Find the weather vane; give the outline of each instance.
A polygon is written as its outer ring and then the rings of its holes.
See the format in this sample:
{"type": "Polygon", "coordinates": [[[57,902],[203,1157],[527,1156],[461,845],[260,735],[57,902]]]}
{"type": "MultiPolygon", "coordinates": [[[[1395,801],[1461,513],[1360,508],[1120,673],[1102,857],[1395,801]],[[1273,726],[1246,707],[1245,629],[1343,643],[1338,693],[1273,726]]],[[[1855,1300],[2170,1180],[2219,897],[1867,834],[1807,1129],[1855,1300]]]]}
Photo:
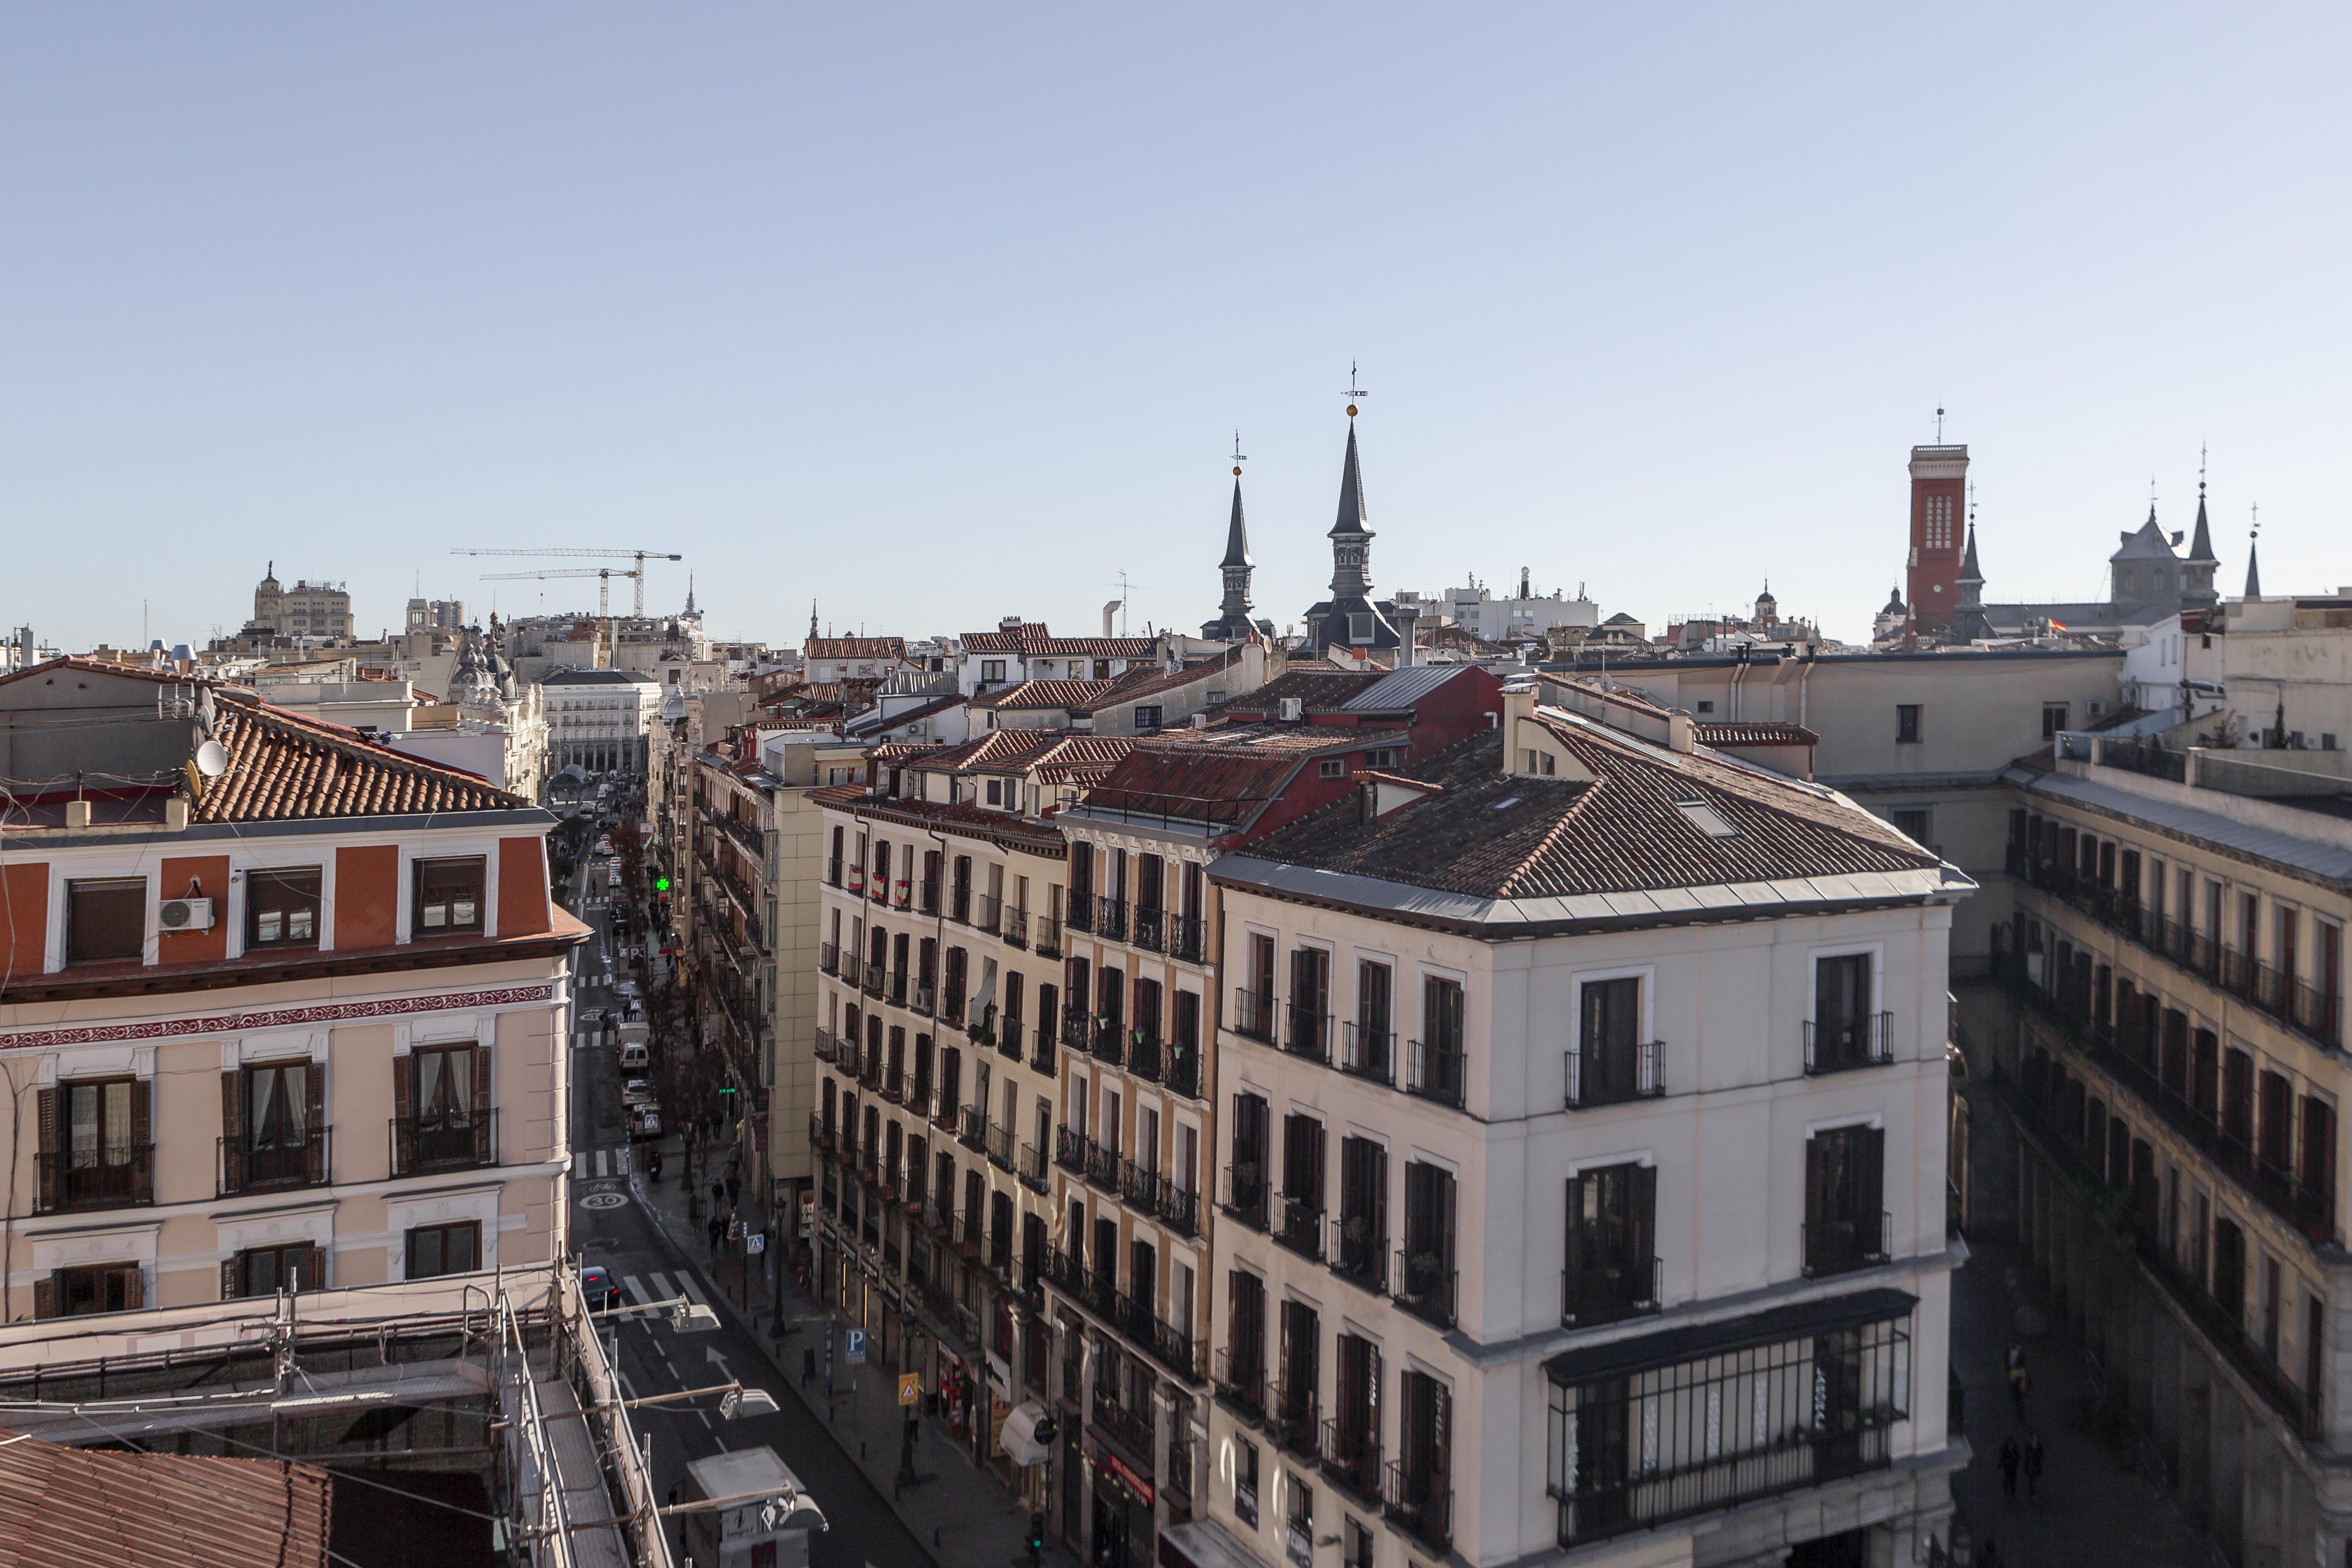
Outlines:
{"type": "Polygon", "coordinates": [[[1248,460],[1241,451],[1237,428],[1234,433],[1234,446],[1233,460],[1234,465],[1233,472],[1237,478],[1242,473],[1241,465],[1248,460]]]}
{"type": "Polygon", "coordinates": [[[1360,379],[1357,362],[1351,360],[1349,379],[1352,385],[1347,394],[1351,401],[1348,412],[1351,418],[1357,412],[1355,403],[1368,396],[1367,392],[1352,384],[1360,379]]]}

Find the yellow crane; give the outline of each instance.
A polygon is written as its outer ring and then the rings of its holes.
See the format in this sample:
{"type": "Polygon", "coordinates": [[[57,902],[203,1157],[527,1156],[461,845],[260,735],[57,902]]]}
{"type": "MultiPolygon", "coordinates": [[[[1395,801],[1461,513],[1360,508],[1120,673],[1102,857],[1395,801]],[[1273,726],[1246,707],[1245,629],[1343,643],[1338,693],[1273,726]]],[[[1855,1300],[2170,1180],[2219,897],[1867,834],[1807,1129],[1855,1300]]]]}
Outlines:
{"type": "MultiPolygon", "coordinates": [[[[454,554],[479,557],[490,556],[511,557],[519,556],[632,559],[635,569],[628,570],[614,570],[608,575],[621,575],[635,580],[634,614],[644,615],[644,570],[647,559],[677,561],[683,559],[681,554],[643,549],[614,549],[567,548],[544,549],[453,549],[454,554]]],[[[581,569],[570,570],[499,574],[507,578],[591,575],[590,570],[581,569]]]]}

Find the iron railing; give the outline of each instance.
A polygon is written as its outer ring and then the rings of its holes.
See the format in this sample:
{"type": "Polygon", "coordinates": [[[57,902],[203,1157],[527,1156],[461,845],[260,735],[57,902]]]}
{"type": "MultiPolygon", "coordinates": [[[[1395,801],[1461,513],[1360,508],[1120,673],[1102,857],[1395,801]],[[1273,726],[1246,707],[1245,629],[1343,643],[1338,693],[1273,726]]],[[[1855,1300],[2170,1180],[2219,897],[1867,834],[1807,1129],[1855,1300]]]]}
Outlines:
{"type": "Polygon", "coordinates": [[[329,1145],[331,1127],[322,1125],[262,1141],[250,1134],[219,1139],[219,1191],[223,1196],[276,1188],[324,1185],[329,1179],[329,1145]]]}
{"type": "Polygon", "coordinates": [[[1465,1104],[1465,1054],[1459,1047],[1444,1042],[1412,1041],[1410,1045],[1407,1080],[1403,1086],[1405,1092],[1459,1109],[1465,1104]]]}
{"type": "Polygon", "coordinates": [[[1801,1225],[1802,1271],[1808,1278],[1836,1274],[1886,1262],[1891,1255],[1891,1214],[1883,1211],[1876,1216],[1827,1217],[1801,1225]]]}
{"type": "Polygon", "coordinates": [[[1361,1023],[1351,1021],[1345,1024],[1339,1068],[1342,1072],[1381,1084],[1393,1085],[1395,1066],[1394,1032],[1370,1030],[1361,1023]]]}
{"type": "Polygon", "coordinates": [[[1451,1491],[1438,1484],[1435,1478],[1444,1472],[1433,1467],[1419,1476],[1411,1474],[1401,1460],[1391,1462],[1387,1468],[1382,1500],[1383,1515],[1424,1545],[1444,1553],[1451,1545],[1451,1491]]]}
{"type": "Polygon", "coordinates": [[[1127,933],[1127,905],[1125,901],[1105,895],[1097,898],[1094,933],[1105,941],[1125,941],[1127,933]]]}
{"type": "Polygon", "coordinates": [[[1318,1263],[1324,1260],[1325,1211],[1318,1205],[1312,1205],[1307,1200],[1286,1194],[1281,1197],[1278,1222],[1273,1235],[1276,1241],[1318,1263]]]}
{"type": "Polygon", "coordinates": [[[1069,1127],[1066,1125],[1056,1127],[1055,1159],[1055,1165],[1075,1175],[1084,1176],[1087,1152],[1091,1141],[1076,1134],[1069,1127]]]}
{"type": "Polygon", "coordinates": [[[976,1152],[985,1151],[988,1125],[984,1107],[974,1104],[961,1106],[959,1117],[959,1136],[961,1141],[976,1152]]]}
{"type": "Polygon", "coordinates": [[[1262,1232],[1269,1230],[1269,1187],[1257,1165],[1228,1166],[1223,1170],[1220,1207],[1238,1220],[1262,1232]]]}
{"type": "Polygon", "coordinates": [[[1196,915],[1171,915],[1166,917],[1166,941],[1164,949],[1168,956],[1181,961],[1197,964],[1205,963],[1205,929],[1203,921],[1196,915]]]}
{"type": "Polygon", "coordinates": [[[1562,1326],[1583,1329],[1660,1311],[1662,1268],[1660,1260],[1654,1256],[1618,1265],[1602,1265],[1562,1270],[1562,1326]]]}
{"type": "Polygon", "coordinates": [[[1891,1063],[1891,1011],[1883,1011],[1856,1017],[1829,1017],[1803,1021],[1806,1073],[1822,1074],[1891,1063]]]}
{"type": "Polygon", "coordinates": [[[1325,1475],[1363,1502],[1377,1502],[1381,1492],[1381,1451],[1378,1431],[1368,1431],[1354,1424],[1344,1424],[1338,1416],[1322,1422],[1319,1462],[1325,1475]]]}
{"type": "Polygon", "coordinates": [[[1316,1386],[1310,1377],[1295,1383],[1287,1379],[1278,1380],[1268,1418],[1268,1432],[1276,1446],[1307,1457],[1314,1456],[1318,1437],[1318,1405],[1316,1386]]]}
{"type": "Polygon", "coordinates": [[[1024,1184],[1042,1193],[1048,1189],[1047,1171],[1049,1163],[1047,1153],[1037,1145],[1025,1144],[1022,1146],[1016,1174],[1024,1184]]]}
{"type": "Polygon", "coordinates": [[[1049,915],[1039,915],[1034,917],[1033,931],[1033,950],[1041,957],[1059,957],[1061,951],[1061,921],[1049,915]]]}
{"type": "Polygon", "coordinates": [[[37,1155],[37,1191],[34,1212],[42,1214],[152,1205],[153,1201],[153,1143],[143,1144],[110,1143],[89,1148],[37,1155]]]}
{"type": "Polygon", "coordinates": [[[1566,1052],[1567,1106],[1571,1109],[1585,1109],[1664,1095],[1662,1042],[1594,1042],[1566,1052]]]}
{"type": "Polygon", "coordinates": [[[1161,951],[1164,940],[1166,917],[1163,909],[1139,904],[1131,909],[1131,944],[1137,947],[1153,952],[1161,951]]]}
{"type": "Polygon", "coordinates": [[[1161,1079],[1163,1085],[1184,1098],[1201,1099],[1201,1058],[1197,1046],[1178,1042],[1169,1047],[1166,1068],[1161,1079]]]}
{"type": "Polygon", "coordinates": [[[1286,1052],[1328,1065],[1330,1059],[1330,1015],[1294,1001],[1286,1008],[1287,1027],[1282,1047],[1286,1052]]]}
{"type": "Polygon", "coordinates": [[[1446,1264],[1443,1257],[1428,1252],[1415,1252],[1410,1245],[1399,1249],[1395,1255],[1393,1298],[1401,1307],[1436,1325],[1451,1329],[1456,1322],[1458,1271],[1446,1264]]]}
{"type": "Polygon", "coordinates": [[[1271,995],[1236,988],[1232,1028],[1238,1033],[1270,1043],[1274,1037],[1275,1001],[1271,995]]]}
{"type": "Polygon", "coordinates": [[[425,1127],[414,1119],[391,1118],[388,1124],[392,1153],[391,1173],[396,1176],[429,1170],[444,1170],[494,1166],[498,1163],[496,1126],[498,1112],[494,1110],[470,1114],[467,1123],[425,1127]]]}
{"type": "Polygon", "coordinates": [[[1217,1396],[1252,1425],[1263,1424],[1266,1413],[1265,1379],[1262,1345],[1248,1347],[1238,1352],[1231,1345],[1216,1350],[1213,1359],[1213,1383],[1217,1396]]]}
{"type": "Polygon", "coordinates": [[[1376,1295],[1386,1294],[1390,1240],[1384,1233],[1372,1228],[1368,1217],[1342,1215],[1332,1218],[1328,1262],[1334,1272],[1376,1295]]]}
{"type": "Polygon", "coordinates": [[[990,1161],[1009,1173],[1014,1169],[1015,1135],[1013,1127],[1000,1124],[991,1124],[986,1131],[986,1152],[990,1161]]]}

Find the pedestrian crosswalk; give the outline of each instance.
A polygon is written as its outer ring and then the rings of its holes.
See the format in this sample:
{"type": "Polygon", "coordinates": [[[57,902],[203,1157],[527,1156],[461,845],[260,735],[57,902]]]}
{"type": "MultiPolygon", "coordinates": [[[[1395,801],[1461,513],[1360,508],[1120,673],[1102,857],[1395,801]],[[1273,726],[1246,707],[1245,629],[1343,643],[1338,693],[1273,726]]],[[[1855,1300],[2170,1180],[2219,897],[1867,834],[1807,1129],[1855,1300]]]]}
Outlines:
{"type": "Polygon", "coordinates": [[[580,1030],[572,1031],[572,1049],[579,1051],[591,1049],[601,1040],[601,1031],[596,1030],[580,1030]]]}
{"type": "Polygon", "coordinates": [[[632,1150],[626,1146],[615,1149],[604,1149],[575,1151],[572,1165],[573,1176],[583,1179],[604,1179],[629,1176],[632,1166],[632,1150]]]}
{"type": "Polygon", "coordinates": [[[711,1303],[689,1274],[682,1270],[677,1272],[675,1286],[667,1271],[649,1271],[651,1292],[649,1296],[635,1276],[625,1276],[622,1281],[623,1288],[637,1304],[643,1305],[655,1301],[673,1301],[682,1294],[694,1304],[708,1307],[711,1303]]]}

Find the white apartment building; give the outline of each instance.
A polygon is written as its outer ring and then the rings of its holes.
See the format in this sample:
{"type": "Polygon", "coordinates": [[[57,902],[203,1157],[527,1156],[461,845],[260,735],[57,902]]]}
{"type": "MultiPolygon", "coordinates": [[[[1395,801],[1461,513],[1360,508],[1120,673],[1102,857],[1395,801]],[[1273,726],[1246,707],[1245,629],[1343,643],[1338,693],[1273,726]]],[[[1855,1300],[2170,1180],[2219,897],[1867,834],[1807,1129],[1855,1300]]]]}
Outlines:
{"type": "Polygon", "coordinates": [[[1763,773],[1696,746],[1685,717],[1655,744],[1510,692],[1500,724],[1215,862],[1223,998],[1216,1049],[1220,1167],[1213,1241],[1214,1343],[1205,1517],[1161,1535],[1159,1561],[1396,1567],[1437,1563],[1779,1563],[1785,1560],[1914,1563],[1949,1534],[1949,1477],[1965,1457],[1946,1437],[1949,1274],[1965,1255],[1946,1232],[1947,951],[1952,907],[1974,884],[1833,791],[1763,773]]]}
{"type": "Polygon", "coordinates": [[[574,764],[591,772],[646,770],[649,759],[648,735],[661,710],[665,689],[650,676],[639,671],[577,668],[555,670],[541,681],[549,735],[550,765],[555,771],[574,764]]]}

